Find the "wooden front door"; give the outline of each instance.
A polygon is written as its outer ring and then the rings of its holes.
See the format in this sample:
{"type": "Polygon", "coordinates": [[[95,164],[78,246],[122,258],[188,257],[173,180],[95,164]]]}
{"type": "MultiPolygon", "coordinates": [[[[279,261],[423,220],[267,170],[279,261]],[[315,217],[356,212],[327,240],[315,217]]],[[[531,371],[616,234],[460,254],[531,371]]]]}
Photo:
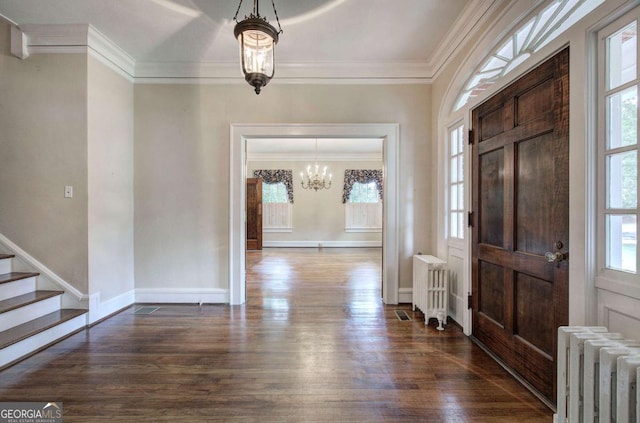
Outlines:
{"type": "Polygon", "coordinates": [[[246,212],[247,216],[246,223],[246,250],[262,250],[262,179],[258,178],[247,178],[246,187],[246,212]]]}
{"type": "Polygon", "coordinates": [[[473,337],[519,374],[549,400],[555,404],[556,344],[558,326],[568,324],[568,210],[569,146],[568,142],[569,96],[569,51],[568,47],[473,110],[472,115],[472,184],[474,220],[472,247],[472,297],[473,337]]]}

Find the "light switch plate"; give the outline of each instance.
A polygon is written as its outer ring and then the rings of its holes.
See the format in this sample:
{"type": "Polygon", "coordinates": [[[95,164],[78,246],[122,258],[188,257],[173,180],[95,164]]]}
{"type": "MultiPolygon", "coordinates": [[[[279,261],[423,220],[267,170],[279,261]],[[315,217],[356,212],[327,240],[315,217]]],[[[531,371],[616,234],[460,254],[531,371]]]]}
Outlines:
{"type": "Polygon", "coordinates": [[[65,186],[64,197],[67,198],[72,198],[73,196],[73,187],[71,186],[65,186]]]}

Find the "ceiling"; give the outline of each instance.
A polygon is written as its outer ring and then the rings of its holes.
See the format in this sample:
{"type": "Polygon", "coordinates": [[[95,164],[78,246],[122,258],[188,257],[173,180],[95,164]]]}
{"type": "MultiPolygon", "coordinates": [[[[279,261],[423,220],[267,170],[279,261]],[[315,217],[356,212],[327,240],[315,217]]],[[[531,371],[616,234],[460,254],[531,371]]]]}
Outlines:
{"type": "MultiPolygon", "coordinates": [[[[377,77],[376,69],[396,67],[406,73],[410,68],[421,77],[431,77],[487,9],[495,0],[274,0],[283,30],[276,52],[277,65],[282,72],[303,77],[296,69],[315,69],[316,75],[331,77],[337,74],[349,77],[377,77]],[[331,68],[333,73],[317,71],[323,67],[331,68]],[[344,72],[345,66],[358,71],[344,72]]],[[[233,17],[238,7],[238,0],[0,0],[0,16],[18,26],[53,24],[88,24],[122,49],[137,65],[168,64],[202,63],[233,64],[237,71],[238,47],[233,35],[233,17]]],[[[260,4],[260,14],[265,16],[277,27],[271,2],[264,0],[260,4]]],[[[237,20],[250,13],[253,4],[252,0],[244,0],[237,20]]]]}

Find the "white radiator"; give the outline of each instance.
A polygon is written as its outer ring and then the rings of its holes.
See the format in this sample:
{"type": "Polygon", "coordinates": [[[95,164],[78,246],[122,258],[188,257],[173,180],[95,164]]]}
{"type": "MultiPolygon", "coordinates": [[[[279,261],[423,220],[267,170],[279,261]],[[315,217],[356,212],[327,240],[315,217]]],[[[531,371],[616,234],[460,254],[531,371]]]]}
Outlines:
{"type": "Polygon", "coordinates": [[[623,335],[616,333],[609,333],[605,327],[566,327],[558,328],[557,393],[557,406],[556,423],[606,422],[627,423],[637,423],[638,407],[637,382],[640,364],[640,341],[623,339],[623,335]]]}
{"type": "Polygon", "coordinates": [[[425,325],[427,325],[430,318],[436,318],[438,321],[438,330],[444,330],[443,324],[446,320],[448,312],[448,286],[449,272],[445,261],[430,255],[413,255],[413,287],[412,300],[413,311],[417,308],[425,314],[425,325]]]}

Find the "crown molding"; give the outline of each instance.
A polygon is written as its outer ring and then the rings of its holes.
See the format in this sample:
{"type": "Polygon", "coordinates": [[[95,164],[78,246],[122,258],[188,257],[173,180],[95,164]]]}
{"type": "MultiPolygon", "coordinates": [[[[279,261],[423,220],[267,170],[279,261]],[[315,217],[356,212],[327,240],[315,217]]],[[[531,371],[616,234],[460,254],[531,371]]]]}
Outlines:
{"type": "MultiPolygon", "coordinates": [[[[38,25],[26,24],[18,27],[20,31],[13,35],[17,57],[26,58],[29,54],[44,53],[90,53],[135,83],[180,83],[243,84],[238,65],[234,62],[138,62],[116,44],[89,24],[38,25]]],[[[494,10],[502,6],[506,0],[473,0],[463,11],[449,31],[429,62],[403,62],[373,63],[363,62],[341,63],[279,63],[276,69],[276,77],[271,83],[295,84],[430,84],[465,42],[479,32],[494,10]]]]}
{"type": "MultiPolygon", "coordinates": [[[[279,63],[276,69],[277,77],[273,80],[282,83],[365,83],[429,83],[433,81],[430,77],[431,69],[426,63],[412,62],[399,62],[379,64],[364,63],[279,63]]],[[[202,81],[213,83],[244,83],[237,63],[189,62],[138,62],[136,66],[136,82],[149,83],[175,83],[181,81],[187,83],[202,81]]]]}
{"type": "Polygon", "coordinates": [[[429,63],[431,69],[430,78],[435,79],[457,53],[464,43],[468,40],[479,36],[484,23],[492,16],[492,12],[500,8],[508,0],[472,0],[464,9],[439,45],[429,63]]]}
{"type": "MultiPolygon", "coordinates": [[[[53,25],[26,24],[18,27],[12,33],[12,41],[16,47],[14,55],[24,59],[30,54],[77,54],[88,53],[132,81],[139,83],[185,83],[244,84],[237,63],[191,62],[138,62],[116,44],[89,24],[75,24],[53,25]]],[[[276,69],[277,77],[273,82],[288,84],[427,84],[432,82],[433,69],[428,63],[418,62],[402,62],[380,63],[354,62],[352,63],[280,63],[276,69]]]]}
{"type": "Polygon", "coordinates": [[[22,37],[25,55],[42,53],[57,54],[80,54],[90,52],[92,55],[130,79],[135,77],[135,60],[128,54],[112,41],[90,25],[86,24],[42,25],[26,24],[18,27],[12,31],[12,39],[22,37]]]}
{"type": "Polygon", "coordinates": [[[108,62],[114,65],[131,78],[135,78],[135,72],[136,62],[134,58],[127,53],[116,44],[92,26],[89,26],[88,37],[88,44],[92,51],[103,58],[108,62]]]}

